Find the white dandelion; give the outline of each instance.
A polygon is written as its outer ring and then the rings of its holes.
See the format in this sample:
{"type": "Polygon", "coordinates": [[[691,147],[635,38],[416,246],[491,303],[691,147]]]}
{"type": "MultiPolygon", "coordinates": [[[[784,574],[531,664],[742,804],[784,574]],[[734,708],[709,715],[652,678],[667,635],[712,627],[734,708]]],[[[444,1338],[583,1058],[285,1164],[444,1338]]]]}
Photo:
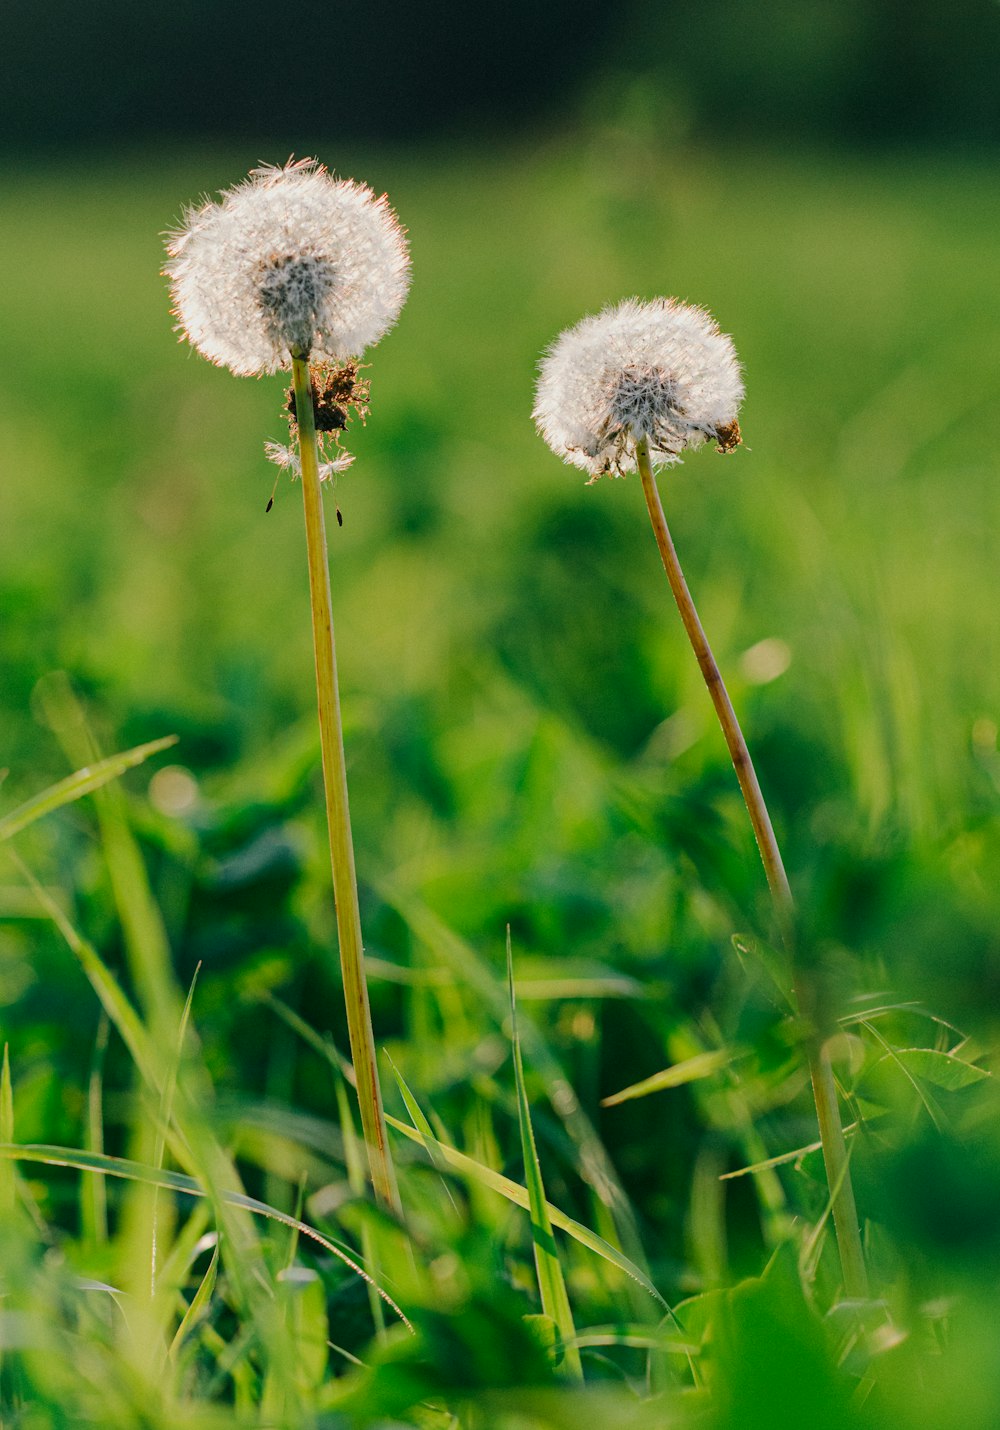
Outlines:
{"type": "Polygon", "coordinates": [[[294,446],[267,443],[267,455],[279,468],[301,477],[319,722],[333,893],[349,1038],[364,1138],[375,1197],[398,1221],[403,1212],[386,1127],[365,970],[335,649],[331,584],[321,483],[349,466],[353,457],[336,449],[337,435],[347,425],[349,408],[363,420],[368,408],[368,383],[359,379],[356,358],[385,334],[400,313],[409,286],[410,266],[403,230],[385,197],[354,181],[336,180],[316,161],[255,170],[244,183],[187,214],[183,228],[169,238],[167,272],[178,328],[205,357],[241,376],[291,369],[291,387],[284,413],[293,424],[294,446]]]}
{"type": "Polygon", "coordinates": [[[378,197],[366,185],[334,177],[313,159],[277,167],[261,167],[220,199],[189,210],[182,228],[169,237],[166,269],[179,329],[204,356],[242,376],[287,370],[293,357],[309,357],[315,362],[341,363],[360,354],[386,334],[398,316],[409,288],[410,265],[404,232],[385,196],[378,197]]]}
{"type": "MultiPolygon", "coordinates": [[[[796,920],[792,894],[770,816],[743,732],[688,588],[663,508],[653,466],[678,463],[684,450],[714,438],[724,453],[740,444],[737,414],[744,392],[740,366],[732,343],[706,311],[667,298],[645,303],[632,299],[586,319],[560,336],[542,360],[533,417],[542,436],[559,456],[591,473],[591,478],[637,470],[664,570],[727,743],[763,863],[774,906],[776,924],[791,960],[796,920]]],[[[805,1045],[828,1181],[845,1293],[851,1300],[867,1298],[867,1276],[835,1082],[826,1045],[812,1035],[805,1045]]],[[[804,1014],[823,1004],[814,969],[797,969],[792,974],[795,1000],[804,1014]]]]}
{"type": "Polygon", "coordinates": [[[679,462],[683,451],[714,438],[722,451],[730,451],[740,442],[737,412],[745,391],[734,345],[705,310],[662,297],[645,304],[633,298],[587,318],[561,334],[542,359],[533,415],[540,434],[558,456],[590,473],[592,481],[605,474],[620,475],[636,469],[636,443],[645,437],[654,463],[664,465],[679,462]]]}

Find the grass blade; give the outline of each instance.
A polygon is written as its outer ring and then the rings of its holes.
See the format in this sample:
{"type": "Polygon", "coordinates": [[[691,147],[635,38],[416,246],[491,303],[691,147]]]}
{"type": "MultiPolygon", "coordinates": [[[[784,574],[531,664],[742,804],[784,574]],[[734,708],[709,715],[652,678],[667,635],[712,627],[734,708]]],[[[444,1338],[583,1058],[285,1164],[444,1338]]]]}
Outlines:
{"type": "Polygon", "coordinates": [[[719,1049],[699,1053],[603,1099],[601,1105],[609,1107],[712,1075],[740,1055],[740,1050],[728,1049],[719,1049]]]}
{"type": "MultiPolygon", "coordinates": [[[[359,1145],[344,1078],[335,1069],[335,1087],[348,1183],[353,1194],[360,1199],[367,1194],[367,1175],[365,1162],[359,1145]]],[[[374,1278],[368,1287],[370,1308],[377,1338],[382,1339],[386,1331],[383,1305],[375,1289],[374,1279],[378,1277],[379,1267],[371,1226],[363,1219],[360,1229],[361,1252],[366,1263],[373,1268],[374,1278]]],[[[330,1048],[330,1058],[335,1058],[335,1053],[330,1048]]]]}
{"type": "MultiPolygon", "coordinates": [[[[445,1164],[435,1149],[438,1141],[430,1124],[398,1069],[386,1054],[396,1080],[407,1111],[416,1129],[422,1136],[425,1149],[433,1166],[440,1172],[445,1171],[445,1164]]],[[[455,1204],[446,1182],[445,1187],[450,1200],[455,1204]]]]}
{"type": "Polygon", "coordinates": [[[177,743],[178,737],[172,735],[146,743],[84,767],[33,797],[0,819],[0,841],[8,839],[45,815],[92,792],[158,753],[177,743]]]}
{"type": "MultiPolygon", "coordinates": [[[[528,1191],[518,1183],[436,1138],[427,1138],[423,1133],[387,1113],[387,1120],[392,1127],[414,1142],[424,1145],[430,1140],[441,1161],[455,1173],[483,1185],[526,1211],[531,1211],[528,1191]]],[[[664,1308],[670,1308],[647,1275],[614,1245],[564,1213],[557,1207],[547,1201],[546,1210],[551,1223],[635,1281],[664,1308]]]]}
{"type": "Polygon", "coordinates": [[[412,1332],[412,1325],[399,1306],[374,1280],[362,1266],[325,1235],[309,1224],[252,1197],[226,1189],[210,1193],[192,1177],[167,1169],[150,1167],[127,1159],[46,1144],[20,1144],[2,1143],[0,1147],[0,1160],[24,1161],[68,1168],[115,1178],[199,1198],[217,1197],[231,1206],[281,1224],[319,1245],[374,1288],[383,1301],[412,1332]]]}
{"type": "MultiPolygon", "coordinates": [[[[520,1040],[537,1074],[544,1080],[549,1101],[578,1150],[580,1173],[612,1215],[616,1231],[633,1263],[646,1267],[641,1240],[632,1207],[605,1148],[581,1104],[560,1063],[530,1018],[522,1020],[520,1040]]],[[[503,1027],[509,1013],[503,988],[475,950],[423,904],[383,885],[379,887],[383,898],[393,907],[418,939],[425,943],[446,965],[454,977],[470,986],[480,1005],[490,1011],[498,1027],[503,1027]]]]}
{"type": "Polygon", "coordinates": [[[192,1300],[184,1314],[171,1343],[168,1354],[170,1359],[174,1360],[183,1342],[195,1327],[207,1309],[215,1289],[219,1260],[219,1247],[218,1241],[213,1249],[211,1260],[192,1300]]]}
{"type": "MultiPolygon", "coordinates": [[[[2,1070],[0,1074],[0,1140],[6,1143],[13,1143],[15,1134],[13,1098],[8,1045],[4,1043],[2,1070]]],[[[16,1203],[16,1170],[14,1164],[9,1163],[0,1168],[0,1214],[6,1219],[12,1216],[16,1203]]]]}
{"type": "MultiPolygon", "coordinates": [[[[88,1081],[86,1130],[85,1137],[87,1150],[104,1153],[103,1076],[104,1061],[109,1039],[110,1021],[107,1013],[102,1007],[88,1081]]],[[[81,1206],[84,1235],[88,1242],[94,1245],[104,1245],[108,1239],[108,1224],[106,1190],[104,1178],[89,1178],[81,1206]]]]}
{"type": "Polygon", "coordinates": [[[510,930],[508,924],[506,947],[512,1047],[522,1151],[529,1202],[535,1265],[543,1311],[553,1322],[558,1334],[557,1360],[563,1360],[567,1372],[574,1380],[583,1381],[583,1373],[579,1350],[575,1343],[576,1332],[547,1204],[531,1119],[518,1034],[510,930]]]}
{"type": "Polygon", "coordinates": [[[108,1017],[125,1044],[143,1079],[152,1090],[158,1092],[161,1084],[156,1058],[145,1027],[115,978],[91,944],[82,937],[48,891],[40,885],[27,865],[12,849],[10,854],[38,901],[78,960],[108,1017]]]}

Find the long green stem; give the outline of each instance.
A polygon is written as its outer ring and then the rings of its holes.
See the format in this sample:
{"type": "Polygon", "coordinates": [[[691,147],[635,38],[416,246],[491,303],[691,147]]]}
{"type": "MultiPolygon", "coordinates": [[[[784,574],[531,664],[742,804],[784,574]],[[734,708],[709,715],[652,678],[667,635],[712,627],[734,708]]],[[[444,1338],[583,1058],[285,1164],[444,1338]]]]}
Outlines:
{"type": "MultiPolygon", "coordinates": [[[[663,564],[675,601],[713,702],[734,765],[766,873],[783,942],[794,956],[794,905],[781,855],[749,751],[722,677],[694,605],[668,527],[652,468],[647,440],[637,442],[637,461],[648,511],[663,564]]],[[[808,1059],[846,1295],[854,1299],[867,1296],[867,1277],[846,1148],[827,1041],[816,1024],[818,1010],[814,991],[800,970],[794,974],[794,995],[800,1011],[809,1024],[808,1059]]]]}
{"type": "Polygon", "coordinates": [[[293,356],[293,380],[301,462],[322,759],[338,935],[351,1053],[356,1075],[360,1113],[374,1191],[381,1204],[398,1214],[401,1208],[395,1173],[389,1150],[363,959],[363,950],[337,674],[327,543],[319,475],[313,399],[307,359],[293,356]]]}

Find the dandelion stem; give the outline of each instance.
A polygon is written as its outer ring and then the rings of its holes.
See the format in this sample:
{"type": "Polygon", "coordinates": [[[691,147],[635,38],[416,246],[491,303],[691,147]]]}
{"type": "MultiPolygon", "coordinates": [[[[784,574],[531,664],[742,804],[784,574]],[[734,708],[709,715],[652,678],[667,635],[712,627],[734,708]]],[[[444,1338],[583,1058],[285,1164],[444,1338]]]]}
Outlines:
{"type": "Polygon", "coordinates": [[[302,475],[321,746],[338,936],[351,1052],[355,1071],[362,1124],[374,1191],[380,1203],[397,1214],[402,1210],[388,1143],[363,959],[363,949],[339,696],[327,546],[320,482],[312,392],[307,358],[293,356],[292,367],[302,475]]]}
{"type": "MultiPolygon", "coordinates": [[[[662,562],[683,623],[697,659],[722,728],[751,821],[769,885],[782,941],[794,958],[794,903],[775,834],[744,736],[689,591],[665,517],[650,458],[648,439],[637,441],[636,456],[646,502],[662,562]]],[[[796,1002],[810,1029],[807,1044],[809,1066],[840,1257],[845,1295],[854,1299],[867,1296],[867,1276],[828,1042],[818,1026],[816,990],[800,969],[793,974],[793,989],[796,1002]]]]}

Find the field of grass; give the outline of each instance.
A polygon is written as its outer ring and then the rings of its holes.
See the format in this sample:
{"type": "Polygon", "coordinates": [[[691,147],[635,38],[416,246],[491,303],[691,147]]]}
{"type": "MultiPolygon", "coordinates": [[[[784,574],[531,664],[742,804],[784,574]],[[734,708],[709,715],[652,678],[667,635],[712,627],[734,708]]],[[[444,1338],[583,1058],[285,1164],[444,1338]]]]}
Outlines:
{"type": "Polygon", "coordinates": [[[371,416],[347,435],[357,463],[338,479],[331,561],[362,914],[388,1110],[417,1134],[393,1133],[410,1242],[364,1196],[337,1054],[347,1048],[323,825],[300,493],[265,463],[262,441],[284,436],[282,379],[233,379],[177,344],[167,310],[160,238],[191,200],[241,177],[258,155],[163,155],[9,175],[0,218],[0,426],[3,467],[0,530],[0,817],[92,755],[56,672],[66,671],[104,754],[176,733],[179,743],[115,783],[38,821],[0,849],[0,1018],[11,1066],[0,1093],[0,1142],[59,1146],[197,1174],[209,1200],[33,1161],[1,1162],[0,1424],[8,1426],[425,1426],[493,1430],[590,1425],[993,1429],[1000,1414],[1000,1375],[992,1339],[1000,1258],[1000,1123],[992,1073],[1000,989],[1000,629],[997,612],[1000,253],[991,162],[662,151],[611,129],[519,152],[319,155],[389,194],[410,234],[415,281],[397,328],[370,356],[371,416]],[[731,457],[695,453],[659,483],[688,578],[753,749],[801,913],[804,955],[824,970],[843,1028],[835,1059],[872,1282],[871,1302],[844,1304],[798,1024],[775,984],[766,886],[723,742],[664,582],[636,479],[585,486],[535,435],[530,418],[537,357],[562,328],[608,301],[666,293],[710,307],[746,365],[745,446],[731,457]],[[587,1388],[541,1310],[529,1215],[496,1190],[497,1173],[526,1186],[503,951],[510,926],[526,1087],[546,1194],[585,1237],[555,1230],[587,1388]],[[603,1109],[602,1098],[703,1053],[683,1084],[603,1109]],[[337,1259],[332,1243],[370,1266],[416,1335],[337,1259]],[[239,1202],[241,1191],[331,1239],[325,1248],[239,1202]],[[197,970],[187,1051],[178,1063],[176,1017],[197,970]],[[105,970],[144,1011],[132,1027],[105,970]],[[156,989],[167,945],[176,981],[156,989]],[[626,1256],[663,1301],[624,1274],[626,1256]]]}

